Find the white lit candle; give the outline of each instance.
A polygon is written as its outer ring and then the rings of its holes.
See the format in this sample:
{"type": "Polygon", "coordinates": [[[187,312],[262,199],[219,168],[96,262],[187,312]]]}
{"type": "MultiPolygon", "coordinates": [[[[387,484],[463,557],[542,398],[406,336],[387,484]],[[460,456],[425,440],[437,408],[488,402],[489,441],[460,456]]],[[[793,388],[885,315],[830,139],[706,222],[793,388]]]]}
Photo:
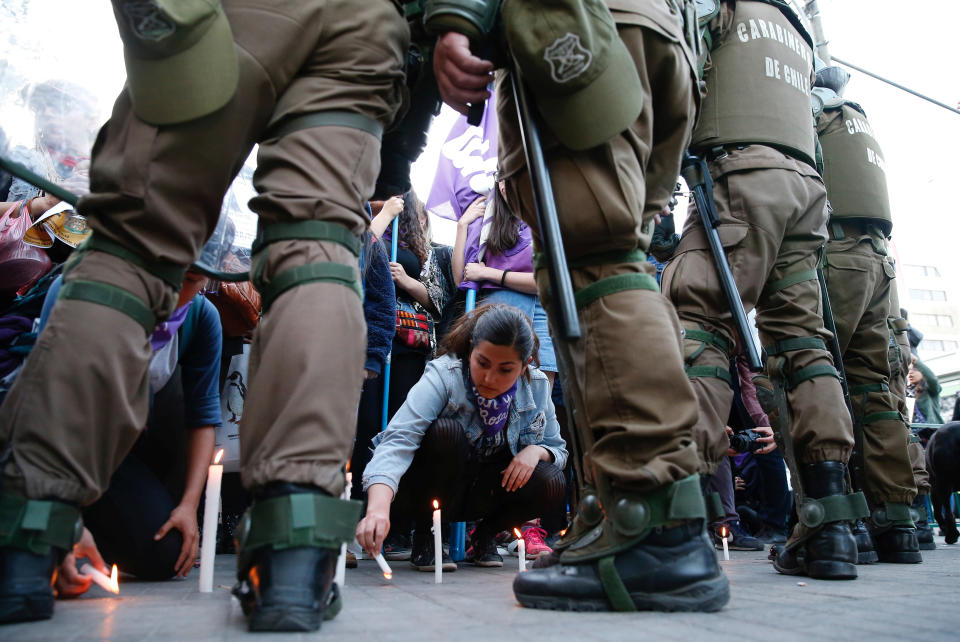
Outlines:
{"type": "Polygon", "coordinates": [[[525,542],[519,529],[514,528],[514,534],[516,535],[518,544],[518,571],[523,573],[526,569],[526,563],[525,542]]]}
{"type": "Polygon", "coordinates": [[[392,570],[383,557],[382,553],[378,553],[374,557],[374,559],[383,573],[384,579],[388,580],[392,580],[392,570]]]}
{"type": "Polygon", "coordinates": [[[442,558],[443,554],[441,532],[441,513],[438,501],[433,499],[433,504],[434,510],[432,516],[435,553],[435,583],[438,584],[442,583],[442,558]]]}
{"type": "Polygon", "coordinates": [[[220,505],[220,501],[223,467],[220,463],[224,453],[223,448],[217,452],[213,463],[209,467],[206,485],[203,527],[201,547],[201,560],[199,578],[199,592],[212,592],[217,527],[220,505]]]}
{"type": "MultiPolygon", "coordinates": [[[[346,555],[347,549],[347,545],[344,541],[341,545],[337,563],[334,581],[342,590],[345,584],[346,555]]],[[[345,475],[346,481],[344,490],[342,494],[342,500],[349,501],[351,495],[352,481],[352,474],[349,470],[349,461],[347,464],[347,470],[345,475]]]]}
{"type": "Polygon", "coordinates": [[[723,554],[724,561],[729,561],[728,534],[728,530],[726,526],[722,526],[721,529],[722,540],[723,554]]]}
{"type": "Polygon", "coordinates": [[[110,578],[102,572],[98,570],[88,563],[84,563],[79,570],[81,575],[90,576],[95,583],[105,590],[115,594],[119,594],[118,573],[117,565],[113,564],[112,571],[110,578]]]}

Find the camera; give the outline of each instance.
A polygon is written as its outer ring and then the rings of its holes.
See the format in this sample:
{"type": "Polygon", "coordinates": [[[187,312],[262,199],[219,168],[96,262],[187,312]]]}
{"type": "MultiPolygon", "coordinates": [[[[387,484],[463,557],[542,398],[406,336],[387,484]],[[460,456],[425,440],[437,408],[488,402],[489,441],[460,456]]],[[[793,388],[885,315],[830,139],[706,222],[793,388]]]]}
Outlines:
{"type": "Polygon", "coordinates": [[[766,444],[758,441],[764,435],[753,430],[745,430],[734,434],[729,437],[730,444],[730,448],[738,453],[753,452],[763,448],[766,444]]]}

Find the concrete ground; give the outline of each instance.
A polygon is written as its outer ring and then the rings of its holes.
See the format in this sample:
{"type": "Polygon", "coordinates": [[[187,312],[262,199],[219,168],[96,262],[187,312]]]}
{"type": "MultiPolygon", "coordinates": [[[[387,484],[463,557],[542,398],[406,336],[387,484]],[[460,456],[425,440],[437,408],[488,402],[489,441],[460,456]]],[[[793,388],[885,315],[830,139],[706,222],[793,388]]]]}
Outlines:
{"type": "Polygon", "coordinates": [[[122,581],[120,596],[111,596],[96,586],[82,599],[57,602],[54,620],[0,627],[0,640],[263,640],[337,639],[389,641],[394,640],[638,640],[760,640],[768,642],[799,640],[960,640],[960,546],[944,546],[942,538],[937,538],[938,550],[924,552],[924,564],[910,566],[882,564],[860,567],[857,581],[829,582],[777,575],[762,552],[731,552],[731,561],[722,563],[730,579],[732,598],[725,610],[715,614],[587,614],[529,610],[516,605],[510,586],[516,567],[516,558],[507,557],[504,569],[483,569],[462,565],[457,572],[445,574],[442,586],[433,584],[433,574],[416,572],[405,562],[393,562],[394,580],[386,582],[373,561],[362,560],[358,569],[347,570],[344,611],[315,634],[247,634],[239,604],[227,591],[233,582],[234,556],[218,556],[213,594],[198,593],[196,569],[186,581],[154,582],[122,581]]]}

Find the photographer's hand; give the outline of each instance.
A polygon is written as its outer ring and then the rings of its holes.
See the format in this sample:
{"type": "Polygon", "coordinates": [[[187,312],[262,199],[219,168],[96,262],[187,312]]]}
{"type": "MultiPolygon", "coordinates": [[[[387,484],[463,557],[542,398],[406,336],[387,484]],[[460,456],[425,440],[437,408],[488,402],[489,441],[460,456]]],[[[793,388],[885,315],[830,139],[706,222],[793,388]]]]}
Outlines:
{"type": "Polygon", "coordinates": [[[759,426],[753,429],[755,432],[759,433],[763,436],[755,440],[760,443],[766,444],[764,447],[753,452],[756,454],[760,454],[761,455],[770,453],[778,447],[775,441],[772,428],[767,426],[759,426]]]}

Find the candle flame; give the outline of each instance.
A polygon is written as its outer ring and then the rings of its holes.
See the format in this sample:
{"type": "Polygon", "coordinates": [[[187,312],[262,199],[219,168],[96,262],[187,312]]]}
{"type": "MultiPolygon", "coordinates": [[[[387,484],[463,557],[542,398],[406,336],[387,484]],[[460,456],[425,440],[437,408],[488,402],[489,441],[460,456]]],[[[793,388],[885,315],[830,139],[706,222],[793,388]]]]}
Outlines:
{"type": "Polygon", "coordinates": [[[439,504],[437,500],[435,500],[437,499],[433,500],[433,506],[435,510],[439,510],[439,504]]]}
{"type": "Polygon", "coordinates": [[[518,528],[514,528],[513,530],[515,534],[518,539],[522,539],[522,535],[519,529],[518,528]]]}
{"type": "Polygon", "coordinates": [[[559,534],[560,534],[561,537],[565,536],[566,533],[568,529],[565,529],[561,530],[559,534]]]}
{"type": "Polygon", "coordinates": [[[727,528],[724,526],[722,526],[721,529],[721,535],[725,540],[727,536],[727,528]]]}
{"type": "Polygon", "coordinates": [[[349,459],[346,463],[345,472],[350,472],[351,463],[349,459]]]}
{"type": "Polygon", "coordinates": [[[384,572],[383,571],[383,576],[385,580],[391,580],[392,578],[392,573],[384,572]]]}
{"type": "Polygon", "coordinates": [[[118,569],[115,563],[112,568],[110,579],[110,591],[115,594],[119,593],[118,573],[118,569]]]}
{"type": "Polygon", "coordinates": [[[216,454],[215,458],[214,459],[214,464],[217,465],[219,464],[224,454],[224,449],[220,449],[216,454]]]}

